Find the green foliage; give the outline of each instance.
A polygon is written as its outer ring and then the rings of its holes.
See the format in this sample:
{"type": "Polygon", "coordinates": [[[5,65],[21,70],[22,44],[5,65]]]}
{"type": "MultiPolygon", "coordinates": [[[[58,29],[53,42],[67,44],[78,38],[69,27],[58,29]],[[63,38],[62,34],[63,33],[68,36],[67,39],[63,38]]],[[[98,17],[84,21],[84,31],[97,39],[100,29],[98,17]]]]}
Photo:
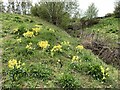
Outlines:
{"type": "Polygon", "coordinates": [[[22,62],[15,60],[17,59],[12,59],[14,60],[9,60],[8,65],[8,70],[6,71],[10,78],[10,80],[14,81],[18,80],[23,77],[27,76],[27,72],[24,66],[26,64],[24,63],[20,63],[22,62]]]}
{"type": "MultiPolygon", "coordinates": [[[[3,28],[2,26],[3,31],[8,31],[6,32],[2,32],[3,34],[7,34],[2,38],[3,40],[4,38],[2,47],[4,50],[2,58],[3,66],[5,73],[5,75],[3,72],[3,87],[10,88],[16,86],[14,87],[25,88],[47,88],[66,87],[67,89],[77,87],[75,88],[82,86],[86,88],[97,87],[102,87],[100,88],[107,87],[115,87],[117,84],[118,80],[118,70],[113,67],[105,64],[104,62],[89,51],[82,47],[80,47],[81,50],[78,54],[75,47],[80,44],[80,40],[77,39],[70,36],[63,30],[55,26],[54,26],[47,22],[37,18],[23,15],[23,16],[12,14],[14,15],[5,14],[1,14],[2,16],[0,19],[3,23],[3,28]],[[12,83],[8,74],[6,74],[8,69],[7,64],[8,60],[15,58],[20,61],[25,62],[25,71],[27,72],[27,76],[18,75],[18,78],[13,82],[12,83]],[[95,78],[90,78],[89,79],[90,75],[86,74],[89,70],[89,65],[97,65],[95,64],[101,65],[105,67],[109,67],[110,68],[109,75],[112,77],[108,78],[113,82],[109,82],[102,83],[98,80],[93,79],[95,78]],[[26,33],[24,30],[28,30],[32,31],[31,29],[34,27],[39,26],[38,24],[42,25],[41,31],[38,34],[31,38],[22,36],[22,32],[20,36],[16,33],[12,33],[12,35],[10,30],[13,30],[22,26],[25,26],[25,28],[19,31],[23,30],[23,32],[26,33]],[[51,57],[51,51],[54,46],[59,44],[62,45],[62,53],[57,53],[55,56],[51,57]],[[47,50],[43,51],[40,47],[39,49],[38,42],[40,41],[47,41],[50,45],[47,50]],[[30,44],[28,43],[32,43],[31,47],[36,48],[31,51],[34,53],[27,53],[26,48],[26,46],[30,44]],[[15,22],[12,20],[17,16],[18,16],[24,20],[26,20],[26,21],[23,22],[25,23],[15,22]],[[76,60],[75,59],[75,63],[72,62],[72,58],[73,56],[77,56],[80,58],[76,60]],[[36,22],[31,23],[25,19],[33,20],[36,22]],[[56,80],[58,80],[58,84],[55,84],[56,80]],[[80,84],[78,83],[79,84],[75,83],[78,81],[79,82],[80,80],[80,84]],[[5,18],[9,16],[11,18],[5,18]],[[68,74],[65,72],[71,72],[68,74]],[[72,67],[70,69],[69,65],[70,66],[72,67]],[[64,73],[62,76],[61,73],[64,73]]],[[[17,72],[22,72],[23,71],[19,71],[17,72]]],[[[31,49],[30,47],[27,49],[31,49]]],[[[43,46],[44,48],[44,45],[40,45],[43,46]]]]}
{"type": "Polygon", "coordinates": [[[50,79],[52,74],[52,70],[50,68],[46,67],[48,65],[36,64],[38,65],[34,64],[33,64],[31,65],[30,66],[30,71],[29,69],[30,73],[29,71],[30,75],[30,76],[44,80],[46,80],[50,79]]]}
{"type": "Polygon", "coordinates": [[[85,16],[89,19],[92,19],[96,17],[97,17],[98,10],[96,9],[98,8],[96,8],[94,3],[93,3],[89,6],[88,7],[88,8],[85,14],[87,15],[85,16]]]}
{"type": "Polygon", "coordinates": [[[69,3],[63,2],[39,2],[41,3],[37,4],[31,8],[31,13],[35,16],[37,16],[45,20],[47,20],[47,21],[52,23],[60,27],[65,28],[66,28],[66,25],[67,27],[70,21],[70,18],[71,14],[69,14],[73,11],[74,13],[76,8],[77,9],[75,1],[74,3],[72,2],[67,2],[69,3]]]}
{"type": "Polygon", "coordinates": [[[68,89],[74,90],[75,88],[79,88],[80,87],[78,83],[72,75],[68,73],[64,73],[63,76],[62,74],[58,80],[58,83],[61,88],[64,88],[70,90],[68,89]]]}
{"type": "Polygon", "coordinates": [[[20,36],[22,36],[25,31],[26,31],[26,27],[22,25],[18,28],[17,34],[20,36]]]}
{"type": "Polygon", "coordinates": [[[13,21],[23,23],[22,18],[21,18],[17,16],[13,19],[13,21]]]}
{"type": "Polygon", "coordinates": [[[76,63],[71,63],[69,67],[71,67],[69,68],[77,72],[85,74],[89,74],[88,73],[89,69],[88,71],[89,65],[89,63],[80,63],[82,64],[76,63]]]}
{"type": "Polygon", "coordinates": [[[103,66],[97,65],[91,65],[89,68],[89,74],[93,76],[94,78],[102,81],[106,81],[107,80],[109,75],[108,76],[108,72],[107,74],[108,70],[103,68],[103,66]]]}
{"type": "Polygon", "coordinates": [[[115,15],[112,13],[108,13],[104,16],[107,17],[111,17],[115,15]]]}
{"type": "Polygon", "coordinates": [[[117,2],[116,3],[116,4],[114,12],[116,18],[120,18],[120,1],[119,1],[117,2]]]}
{"type": "Polygon", "coordinates": [[[1,1],[0,4],[0,12],[4,12],[5,11],[5,7],[3,3],[3,1],[1,1]]]}
{"type": "Polygon", "coordinates": [[[13,81],[20,80],[20,78],[27,76],[27,71],[24,70],[24,68],[17,68],[19,69],[15,68],[7,71],[9,76],[11,77],[9,78],[13,81]]]}

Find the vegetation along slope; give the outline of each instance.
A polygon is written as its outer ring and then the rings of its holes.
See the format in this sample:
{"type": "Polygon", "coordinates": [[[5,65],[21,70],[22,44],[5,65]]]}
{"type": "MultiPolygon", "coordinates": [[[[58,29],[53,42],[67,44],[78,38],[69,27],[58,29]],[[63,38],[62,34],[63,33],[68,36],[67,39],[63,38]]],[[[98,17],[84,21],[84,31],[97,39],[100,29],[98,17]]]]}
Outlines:
{"type": "Polygon", "coordinates": [[[2,21],[2,32],[1,37],[3,41],[1,42],[3,42],[1,46],[3,49],[2,61],[3,65],[3,77],[2,79],[3,87],[6,88],[39,88],[47,87],[52,88],[58,87],[71,88],[76,88],[80,87],[85,88],[118,88],[118,70],[112,66],[110,65],[105,64],[99,57],[94,55],[91,50],[89,50],[85,49],[81,43],[81,40],[77,38],[72,37],[63,30],[49,23],[37,18],[29,16],[24,15],[12,14],[0,14],[0,21],[2,21]]]}

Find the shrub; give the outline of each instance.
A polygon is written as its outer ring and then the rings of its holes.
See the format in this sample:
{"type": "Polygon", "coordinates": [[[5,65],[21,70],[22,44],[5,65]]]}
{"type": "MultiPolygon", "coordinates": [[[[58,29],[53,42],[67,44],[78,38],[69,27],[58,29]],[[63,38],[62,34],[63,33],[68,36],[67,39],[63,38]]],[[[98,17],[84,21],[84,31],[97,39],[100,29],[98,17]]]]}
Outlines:
{"type": "Polygon", "coordinates": [[[116,18],[120,18],[120,1],[119,1],[117,2],[116,3],[116,4],[114,12],[116,18]]]}
{"type": "Polygon", "coordinates": [[[22,24],[19,28],[15,28],[12,33],[17,34],[17,35],[22,36],[23,34],[26,30],[25,26],[23,25],[22,24]]]}
{"type": "Polygon", "coordinates": [[[58,80],[59,86],[62,88],[68,89],[69,90],[69,89],[78,88],[79,87],[78,83],[72,75],[67,73],[66,74],[64,73],[58,80]]]}
{"type": "Polygon", "coordinates": [[[9,76],[12,81],[14,81],[18,80],[24,76],[28,75],[27,74],[27,72],[25,70],[24,66],[25,64],[20,62],[20,61],[15,60],[17,59],[11,59],[13,60],[9,60],[8,63],[8,67],[9,67],[8,71],[7,71],[9,76]]]}
{"type": "Polygon", "coordinates": [[[83,73],[84,74],[88,74],[89,68],[88,70],[89,64],[90,63],[81,63],[83,64],[79,63],[71,63],[69,67],[71,69],[75,71],[76,72],[83,73]]]}
{"type": "Polygon", "coordinates": [[[111,17],[115,14],[111,13],[108,13],[104,16],[107,17],[111,17]]]}
{"type": "Polygon", "coordinates": [[[35,65],[37,64],[33,64],[31,65],[30,66],[30,76],[37,78],[39,78],[43,80],[51,79],[50,78],[50,77],[52,74],[52,70],[47,67],[44,66],[46,65],[39,64],[35,65]]]}
{"type": "Polygon", "coordinates": [[[32,54],[33,53],[35,48],[33,48],[33,44],[30,42],[27,46],[26,44],[26,48],[25,46],[27,54],[32,54]]]}
{"type": "Polygon", "coordinates": [[[89,67],[89,74],[93,76],[95,79],[103,81],[106,81],[109,75],[108,74],[108,68],[106,69],[103,68],[103,66],[97,65],[93,65],[89,67]]]}
{"type": "Polygon", "coordinates": [[[51,56],[54,56],[55,53],[61,53],[62,51],[62,46],[60,45],[55,45],[51,50],[51,56]]]}
{"type": "Polygon", "coordinates": [[[20,17],[16,16],[13,20],[13,21],[21,23],[23,23],[23,22],[20,17]]]}

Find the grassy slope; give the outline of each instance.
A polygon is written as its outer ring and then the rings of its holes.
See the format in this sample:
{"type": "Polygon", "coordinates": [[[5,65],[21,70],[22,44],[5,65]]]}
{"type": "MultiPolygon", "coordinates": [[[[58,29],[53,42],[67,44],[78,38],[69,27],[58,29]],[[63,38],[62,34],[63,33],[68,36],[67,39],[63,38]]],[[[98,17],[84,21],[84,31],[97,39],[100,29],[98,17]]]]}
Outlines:
{"type": "Polygon", "coordinates": [[[108,40],[105,41],[107,41],[110,47],[117,47],[117,44],[116,44],[118,41],[119,36],[118,38],[119,34],[118,36],[119,31],[119,27],[117,26],[119,26],[118,19],[113,17],[109,17],[107,18],[101,19],[99,23],[100,24],[97,24],[89,28],[87,28],[88,31],[92,31],[91,30],[97,33],[99,33],[99,35],[104,35],[102,36],[108,40]]]}
{"type": "MultiPolygon", "coordinates": [[[[81,38],[81,40],[83,36],[84,37],[86,33],[87,34],[95,33],[98,35],[94,37],[97,37],[101,39],[99,40],[102,40],[106,42],[107,46],[112,47],[110,48],[117,47],[119,46],[117,44],[119,36],[118,34],[119,32],[119,27],[118,27],[120,23],[119,23],[117,18],[112,17],[108,17],[106,18],[100,19],[99,23],[90,27],[86,28],[85,28],[84,32],[85,32],[81,38]]],[[[79,30],[74,31],[76,32],[72,31],[71,32],[70,34],[73,36],[79,35],[77,34],[81,31],[79,30]]],[[[84,38],[82,39],[84,40],[84,38]]]]}
{"type": "Polygon", "coordinates": [[[4,82],[3,86],[6,87],[12,87],[11,83],[12,84],[13,84],[9,79],[8,75],[6,73],[7,69],[8,71],[7,63],[9,59],[13,59],[14,58],[23,62],[25,62],[26,66],[27,69],[31,69],[30,65],[32,64],[36,64],[34,65],[39,68],[40,63],[52,70],[53,75],[48,79],[44,81],[43,80],[39,78],[35,78],[30,76],[28,77],[24,77],[20,78],[20,80],[14,82],[15,86],[22,87],[59,87],[59,85],[56,85],[57,79],[63,73],[69,73],[74,77],[76,81],[78,81],[81,86],[87,88],[97,87],[101,88],[106,87],[117,87],[118,83],[118,70],[112,67],[107,65],[103,62],[98,57],[93,55],[91,51],[87,50],[83,50],[83,55],[79,54],[78,55],[82,61],[78,62],[79,66],[83,69],[81,71],[76,69],[76,70],[71,69],[70,67],[72,56],[77,55],[75,48],[80,42],[78,39],[74,38],[69,35],[64,31],[63,30],[44,21],[34,17],[26,16],[15,15],[5,14],[1,14],[0,17],[1,22],[2,20],[3,27],[2,38],[4,39],[3,42],[2,48],[4,49],[3,58],[3,71],[5,76],[3,78],[3,82],[4,82]],[[16,39],[18,36],[14,34],[11,34],[11,32],[14,28],[18,28],[20,26],[24,26],[28,29],[32,28],[32,27],[37,24],[43,24],[43,28],[39,35],[36,36],[30,39],[27,39],[22,36],[21,35],[22,41],[20,44],[16,43],[16,39]],[[63,41],[69,41],[70,43],[70,49],[65,50],[64,48],[63,51],[63,52],[56,55],[57,56],[51,57],[52,56],[48,53],[50,52],[43,52],[38,48],[37,43],[41,40],[46,40],[51,44],[50,49],[55,45],[63,41]],[[109,72],[108,72],[110,76],[108,81],[104,83],[98,80],[95,80],[91,75],[87,75],[85,70],[87,66],[92,65],[96,65],[96,64],[100,65],[104,67],[109,67],[109,72]],[[33,43],[33,47],[35,47],[34,54],[29,55],[25,53],[25,46],[29,43],[27,42],[31,42],[33,43]],[[51,28],[55,30],[55,32],[52,32],[47,29],[51,28]],[[27,20],[33,20],[33,22],[31,23],[27,20]],[[62,67],[60,67],[60,64],[61,62],[62,63],[62,67]],[[19,17],[19,19],[15,19],[15,17],[19,17]],[[58,62],[60,59],[60,63],[59,62],[58,62]]]}

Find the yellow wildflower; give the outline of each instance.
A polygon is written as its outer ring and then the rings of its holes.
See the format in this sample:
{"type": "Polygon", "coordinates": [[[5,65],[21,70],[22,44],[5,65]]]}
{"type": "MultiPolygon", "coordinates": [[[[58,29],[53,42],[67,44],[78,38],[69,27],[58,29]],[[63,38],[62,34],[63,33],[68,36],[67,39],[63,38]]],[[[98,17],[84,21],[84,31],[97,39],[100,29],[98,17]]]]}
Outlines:
{"type": "Polygon", "coordinates": [[[62,46],[61,45],[57,45],[53,47],[51,51],[51,52],[62,51],[62,46]]]}
{"type": "Polygon", "coordinates": [[[17,69],[21,67],[20,66],[22,65],[18,64],[16,66],[17,69]]]}
{"type": "Polygon", "coordinates": [[[38,41],[38,46],[44,49],[45,49],[51,45],[47,42],[49,41],[40,41],[39,43],[38,41]]]}
{"type": "Polygon", "coordinates": [[[63,45],[69,45],[71,43],[68,41],[64,41],[60,43],[63,45]]]}
{"type": "Polygon", "coordinates": [[[81,45],[79,45],[75,48],[81,50],[85,48],[81,45]]]}
{"type": "Polygon", "coordinates": [[[26,63],[22,63],[22,66],[26,65],[24,64],[26,63]]]}
{"type": "Polygon", "coordinates": [[[21,42],[23,40],[20,38],[16,40],[18,41],[16,42],[21,42]]]}
{"type": "Polygon", "coordinates": [[[32,47],[32,43],[29,43],[26,47],[26,49],[30,49],[28,50],[33,49],[32,47]]]}
{"type": "Polygon", "coordinates": [[[54,32],[55,32],[55,30],[50,28],[49,31],[54,32]]]}
{"type": "Polygon", "coordinates": [[[35,34],[31,31],[28,31],[22,35],[25,37],[33,37],[34,35],[35,34]]]}
{"type": "Polygon", "coordinates": [[[8,67],[12,69],[14,69],[14,68],[17,64],[17,60],[15,59],[11,60],[9,60],[8,63],[8,67]]]}
{"type": "Polygon", "coordinates": [[[16,33],[18,30],[18,28],[15,28],[13,31],[13,33],[16,33]]]}
{"type": "Polygon", "coordinates": [[[35,27],[40,28],[42,26],[40,25],[35,25],[35,27]]]}
{"type": "Polygon", "coordinates": [[[103,76],[102,80],[105,80],[106,78],[107,77],[103,76]]]}
{"type": "Polygon", "coordinates": [[[105,71],[103,67],[101,66],[100,65],[101,72],[104,74],[105,71]]]}
{"type": "Polygon", "coordinates": [[[40,28],[36,27],[38,28],[32,28],[33,32],[37,33],[40,32],[40,28]]]}
{"type": "Polygon", "coordinates": [[[13,60],[9,60],[8,63],[8,67],[11,69],[17,68],[17,69],[21,67],[22,64],[22,66],[26,64],[24,63],[21,64],[21,62],[16,60],[17,59],[11,59],[13,60]]]}
{"type": "Polygon", "coordinates": [[[72,62],[77,61],[78,61],[79,57],[77,56],[73,56],[72,58],[72,62]]]}
{"type": "Polygon", "coordinates": [[[109,71],[109,68],[106,68],[106,71],[109,71]]]}

